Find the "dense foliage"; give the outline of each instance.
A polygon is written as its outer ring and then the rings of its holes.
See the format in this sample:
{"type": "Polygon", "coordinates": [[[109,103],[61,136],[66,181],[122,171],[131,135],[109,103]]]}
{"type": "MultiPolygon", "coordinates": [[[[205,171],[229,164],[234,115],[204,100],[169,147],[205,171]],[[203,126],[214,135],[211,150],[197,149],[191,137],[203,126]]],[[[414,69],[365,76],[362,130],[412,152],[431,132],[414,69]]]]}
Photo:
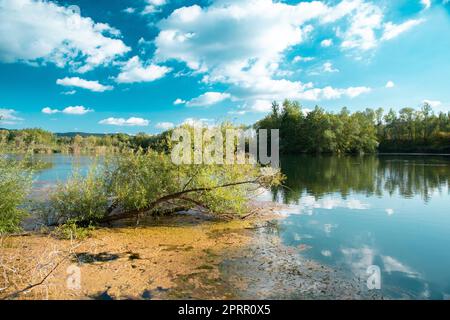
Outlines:
{"type": "Polygon", "coordinates": [[[115,134],[107,135],[78,133],[63,135],[59,135],[48,132],[41,129],[32,129],[12,130],[0,129],[0,145],[5,151],[17,153],[29,152],[49,154],[55,153],[92,154],[102,154],[119,153],[128,150],[142,148],[148,148],[156,137],[142,133],[132,136],[125,134],[115,134]]]}
{"type": "Polygon", "coordinates": [[[0,234],[2,234],[17,231],[23,218],[26,216],[26,211],[22,208],[26,196],[31,186],[31,172],[27,169],[19,162],[9,160],[0,155],[0,234]]]}
{"type": "Polygon", "coordinates": [[[282,153],[299,153],[303,152],[312,153],[371,153],[376,151],[407,152],[450,152],[450,113],[440,113],[436,115],[429,105],[425,104],[422,109],[417,111],[410,108],[401,109],[399,114],[391,110],[385,115],[383,109],[374,110],[370,109],[351,113],[345,108],[338,113],[327,112],[319,106],[309,112],[304,112],[299,103],[285,100],[281,106],[275,101],[272,106],[272,112],[254,125],[258,129],[280,129],[280,148],[282,153]]]}

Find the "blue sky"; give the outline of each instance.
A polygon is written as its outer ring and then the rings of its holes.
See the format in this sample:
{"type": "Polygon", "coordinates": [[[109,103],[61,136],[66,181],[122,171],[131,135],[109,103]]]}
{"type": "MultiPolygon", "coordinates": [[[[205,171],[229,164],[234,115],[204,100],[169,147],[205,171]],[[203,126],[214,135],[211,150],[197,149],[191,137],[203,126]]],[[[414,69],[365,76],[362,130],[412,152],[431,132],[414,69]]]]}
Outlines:
{"type": "Polygon", "coordinates": [[[0,0],[0,127],[13,128],[39,127],[56,132],[78,131],[93,132],[156,133],[184,122],[201,121],[214,124],[225,120],[249,124],[263,117],[269,111],[271,100],[298,99],[306,110],[319,105],[330,111],[337,111],[345,105],[352,110],[381,107],[399,109],[406,106],[418,108],[425,99],[438,111],[450,111],[450,0],[402,0],[386,1],[345,0],[323,1],[222,0],[197,1],[165,0],[91,0],[67,1],[0,0]]]}

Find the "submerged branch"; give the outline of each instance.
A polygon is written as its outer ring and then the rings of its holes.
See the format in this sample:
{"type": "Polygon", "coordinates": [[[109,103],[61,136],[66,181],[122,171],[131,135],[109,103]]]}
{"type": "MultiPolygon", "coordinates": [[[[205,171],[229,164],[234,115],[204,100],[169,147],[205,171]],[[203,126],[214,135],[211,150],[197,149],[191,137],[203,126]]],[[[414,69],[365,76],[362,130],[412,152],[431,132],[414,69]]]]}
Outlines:
{"type": "MultiPolygon", "coordinates": [[[[164,196],[152,202],[147,206],[141,209],[124,212],[114,215],[109,215],[100,220],[101,223],[107,223],[115,221],[137,217],[148,212],[153,210],[160,205],[168,202],[174,200],[178,200],[187,201],[192,203],[198,206],[209,210],[207,206],[203,203],[197,200],[190,198],[184,196],[186,195],[201,192],[205,192],[212,191],[217,189],[230,187],[248,184],[256,184],[260,183],[261,177],[255,179],[237,182],[226,183],[226,184],[210,187],[195,188],[178,192],[164,196]]],[[[183,209],[175,212],[185,211],[191,208],[187,207],[180,207],[183,209]]]]}

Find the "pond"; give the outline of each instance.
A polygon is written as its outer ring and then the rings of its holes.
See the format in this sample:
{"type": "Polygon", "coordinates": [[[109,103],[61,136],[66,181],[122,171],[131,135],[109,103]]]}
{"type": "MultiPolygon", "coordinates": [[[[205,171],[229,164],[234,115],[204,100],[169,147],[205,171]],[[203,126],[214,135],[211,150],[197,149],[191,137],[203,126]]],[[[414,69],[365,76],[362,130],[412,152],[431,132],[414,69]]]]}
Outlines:
{"type": "MultiPolygon", "coordinates": [[[[295,156],[281,158],[282,172],[287,176],[284,188],[275,188],[266,193],[263,198],[289,205],[281,212],[287,216],[279,221],[279,236],[284,244],[297,249],[298,254],[333,268],[341,270],[351,277],[365,281],[368,276],[367,269],[376,265],[381,271],[381,294],[389,298],[440,299],[450,299],[450,195],[449,191],[450,173],[450,157],[440,156],[417,156],[382,155],[354,157],[319,156],[295,156]]],[[[36,176],[35,191],[39,192],[61,180],[66,180],[75,166],[84,171],[92,161],[92,157],[42,156],[41,160],[53,162],[53,168],[41,172],[36,176]]]]}

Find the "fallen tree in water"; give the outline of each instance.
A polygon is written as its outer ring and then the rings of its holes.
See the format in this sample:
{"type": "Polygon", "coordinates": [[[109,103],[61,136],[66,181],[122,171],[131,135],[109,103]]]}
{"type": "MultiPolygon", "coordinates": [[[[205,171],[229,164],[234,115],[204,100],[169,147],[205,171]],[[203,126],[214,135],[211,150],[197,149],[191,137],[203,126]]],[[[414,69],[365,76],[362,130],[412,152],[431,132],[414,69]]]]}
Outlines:
{"type": "Polygon", "coordinates": [[[135,218],[138,223],[143,216],[164,214],[195,209],[217,215],[240,216],[248,214],[248,201],[258,190],[280,184],[282,180],[279,170],[250,164],[230,164],[222,165],[212,164],[174,165],[168,155],[151,151],[149,152],[135,152],[108,159],[103,165],[93,165],[86,176],[76,173],[65,184],[60,184],[50,196],[48,202],[38,210],[48,224],[57,225],[75,221],[79,225],[85,225],[110,222],[123,219],[135,218]]]}

